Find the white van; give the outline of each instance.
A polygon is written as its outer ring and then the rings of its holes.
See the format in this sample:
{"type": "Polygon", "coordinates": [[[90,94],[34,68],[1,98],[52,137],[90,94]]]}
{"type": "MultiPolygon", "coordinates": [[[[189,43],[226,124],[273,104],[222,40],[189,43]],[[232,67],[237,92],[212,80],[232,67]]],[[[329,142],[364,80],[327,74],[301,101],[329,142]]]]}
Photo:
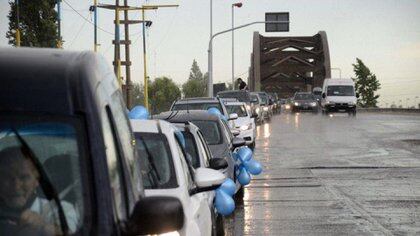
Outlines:
{"type": "Polygon", "coordinates": [[[352,79],[325,79],[323,85],[321,105],[323,114],[327,114],[331,112],[346,112],[354,116],[356,115],[356,108],[357,98],[355,92],[355,85],[352,79]]]}

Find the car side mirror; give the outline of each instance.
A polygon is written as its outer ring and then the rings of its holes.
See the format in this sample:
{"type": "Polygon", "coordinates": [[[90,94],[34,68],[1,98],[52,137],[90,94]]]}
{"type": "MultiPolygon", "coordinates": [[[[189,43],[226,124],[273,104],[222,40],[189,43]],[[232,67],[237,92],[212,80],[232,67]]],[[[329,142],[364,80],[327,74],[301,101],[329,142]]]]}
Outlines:
{"type": "Polygon", "coordinates": [[[197,187],[190,191],[190,195],[191,195],[202,192],[211,191],[217,189],[224,182],[226,178],[224,174],[219,171],[208,168],[204,168],[200,167],[202,168],[198,168],[195,170],[194,177],[195,183],[197,187]]]}
{"type": "Polygon", "coordinates": [[[232,130],[231,131],[232,135],[236,137],[237,136],[240,134],[240,131],[236,129],[232,130]]]}
{"type": "Polygon", "coordinates": [[[145,197],[139,200],[134,207],[134,209],[128,221],[127,234],[130,235],[138,235],[161,234],[181,230],[184,224],[184,213],[182,204],[178,198],[163,196],[156,196],[152,197],[145,197]]]}
{"type": "Polygon", "coordinates": [[[238,119],[238,114],[237,113],[233,113],[229,115],[229,119],[227,120],[233,120],[238,119]]]}
{"type": "Polygon", "coordinates": [[[227,161],[223,158],[211,158],[209,161],[209,167],[212,169],[217,170],[224,169],[228,167],[228,165],[227,161]]]}
{"type": "Polygon", "coordinates": [[[324,98],[326,98],[326,94],[324,93],[322,93],[322,98],[326,99],[324,98]]]}
{"type": "Polygon", "coordinates": [[[246,142],[244,139],[236,137],[234,137],[232,141],[232,146],[235,148],[243,146],[247,143],[246,142]]]}

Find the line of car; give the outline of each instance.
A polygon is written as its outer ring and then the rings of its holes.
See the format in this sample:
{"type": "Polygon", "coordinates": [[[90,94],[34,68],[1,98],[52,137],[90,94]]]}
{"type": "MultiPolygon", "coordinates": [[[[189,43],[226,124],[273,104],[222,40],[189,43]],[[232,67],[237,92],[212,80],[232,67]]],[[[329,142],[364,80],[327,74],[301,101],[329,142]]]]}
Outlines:
{"type": "Polygon", "coordinates": [[[160,235],[223,235],[223,216],[232,210],[231,203],[220,206],[215,205],[218,195],[215,190],[226,189],[231,195],[242,196],[243,187],[238,180],[239,167],[243,159],[236,157],[245,144],[255,148],[255,126],[258,107],[272,109],[273,105],[268,102],[258,104],[254,110],[250,109],[251,98],[248,103],[220,98],[201,98],[176,101],[170,111],[154,116],[152,120],[135,118],[138,109],[127,113],[118,82],[104,59],[96,54],[88,52],[82,53],[48,49],[0,49],[0,71],[2,78],[0,95],[0,170],[6,170],[21,163],[32,168],[18,168],[15,172],[1,171],[0,176],[5,184],[0,187],[2,217],[0,228],[0,235],[17,235],[35,232],[48,235],[44,230],[53,229],[60,235],[160,235]],[[33,188],[19,189],[16,179],[22,176],[21,170],[27,170],[22,182],[30,180],[33,188]],[[51,211],[47,212],[31,207],[33,199],[38,199],[51,211]],[[34,215],[33,220],[21,221],[28,210],[34,215]],[[7,157],[14,152],[16,157],[7,157]]]}

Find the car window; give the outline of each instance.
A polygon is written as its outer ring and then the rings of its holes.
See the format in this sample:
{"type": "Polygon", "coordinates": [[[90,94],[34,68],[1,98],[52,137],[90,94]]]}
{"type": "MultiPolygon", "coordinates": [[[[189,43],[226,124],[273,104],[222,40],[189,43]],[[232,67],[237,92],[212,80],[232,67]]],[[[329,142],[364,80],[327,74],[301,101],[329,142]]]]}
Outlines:
{"type": "Polygon", "coordinates": [[[220,144],[223,142],[221,134],[220,128],[217,121],[193,121],[194,124],[199,127],[205,139],[209,145],[215,145],[220,144]]]}
{"type": "Polygon", "coordinates": [[[185,151],[191,156],[191,163],[194,168],[196,168],[200,167],[200,158],[196,142],[193,135],[189,132],[185,131],[182,131],[183,136],[184,135],[186,143],[185,147],[185,151]]]}
{"type": "Polygon", "coordinates": [[[220,103],[219,102],[216,102],[212,103],[198,103],[180,104],[175,104],[172,109],[173,110],[207,110],[211,108],[217,108],[222,114],[223,112],[223,110],[220,103]]]}
{"type": "Polygon", "coordinates": [[[237,117],[247,117],[247,113],[246,108],[244,105],[226,105],[226,109],[227,109],[229,115],[233,113],[235,113],[239,116],[237,117]]]}
{"type": "Polygon", "coordinates": [[[232,142],[231,141],[233,138],[233,136],[226,121],[222,120],[221,120],[223,128],[224,128],[224,132],[223,132],[225,135],[228,142],[232,142]]]}
{"type": "Polygon", "coordinates": [[[140,177],[140,167],[137,163],[135,159],[135,141],[129,120],[126,114],[124,102],[119,92],[112,94],[112,100],[110,106],[110,108],[113,114],[113,118],[115,122],[116,130],[120,140],[119,144],[121,145],[122,152],[123,152],[130,176],[131,181],[132,185],[132,189],[135,191],[134,195],[135,197],[139,196],[142,190],[141,182],[140,177]]]}
{"type": "MultiPolygon", "coordinates": [[[[0,124],[0,178],[2,182],[0,186],[1,219],[10,222],[17,221],[16,213],[25,210],[31,211],[48,225],[60,227],[63,225],[58,216],[59,210],[55,201],[47,199],[48,193],[44,185],[43,176],[49,179],[53,188],[57,191],[60,204],[63,209],[70,233],[74,233],[83,226],[88,226],[84,219],[86,197],[84,189],[81,169],[86,158],[84,143],[84,138],[81,119],[72,117],[61,117],[53,118],[49,116],[27,115],[3,115],[0,124]]],[[[5,224],[0,224],[0,232],[8,232],[5,224]]]]}
{"type": "Polygon", "coordinates": [[[112,198],[113,200],[113,206],[116,216],[116,220],[126,220],[128,213],[127,190],[124,181],[124,176],[123,172],[121,156],[121,152],[118,147],[118,142],[115,127],[112,123],[112,112],[109,107],[106,107],[106,112],[105,116],[106,118],[103,123],[103,132],[106,149],[105,148],[106,154],[109,180],[113,194],[112,198]]]}
{"type": "Polygon", "coordinates": [[[301,93],[299,93],[294,96],[294,100],[314,100],[314,98],[313,94],[301,93]]]}
{"type": "Polygon", "coordinates": [[[175,138],[176,142],[175,141],[176,146],[176,150],[178,153],[180,158],[182,169],[183,169],[182,174],[184,177],[186,181],[187,185],[187,187],[189,190],[194,188],[194,182],[192,176],[193,173],[191,173],[192,168],[189,167],[189,164],[185,155],[183,149],[177,136],[175,134],[175,138]]]}
{"type": "Polygon", "coordinates": [[[203,155],[204,159],[204,163],[205,167],[208,167],[209,165],[209,161],[211,157],[211,153],[208,146],[207,145],[205,140],[200,131],[197,132],[198,137],[197,141],[199,149],[200,149],[203,155]]]}
{"type": "Polygon", "coordinates": [[[174,188],[178,187],[174,168],[173,159],[167,138],[163,133],[145,133],[139,132],[135,133],[136,143],[136,148],[137,148],[141,166],[141,174],[145,190],[146,189],[159,189],[174,188]]]}
{"type": "Polygon", "coordinates": [[[327,89],[327,96],[354,96],[354,90],[353,86],[328,86],[327,89]]]}

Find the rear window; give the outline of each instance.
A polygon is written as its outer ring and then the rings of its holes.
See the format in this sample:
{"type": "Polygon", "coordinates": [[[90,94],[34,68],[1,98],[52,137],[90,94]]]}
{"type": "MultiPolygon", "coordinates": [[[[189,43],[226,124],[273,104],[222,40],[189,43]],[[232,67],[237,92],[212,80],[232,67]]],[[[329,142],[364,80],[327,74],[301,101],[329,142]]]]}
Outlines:
{"type": "Polygon", "coordinates": [[[226,108],[229,115],[233,113],[235,113],[239,116],[237,117],[247,117],[247,113],[246,109],[244,105],[226,105],[226,108]]]}
{"type": "Polygon", "coordinates": [[[216,108],[221,112],[223,111],[221,106],[219,102],[215,102],[213,103],[197,103],[179,104],[175,104],[172,109],[173,110],[207,110],[211,108],[216,108]]]}
{"type": "Polygon", "coordinates": [[[217,95],[221,98],[235,98],[239,100],[237,101],[249,103],[250,101],[250,96],[248,92],[243,91],[241,92],[237,91],[234,91],[230,92],[226,92],[220,93],[217,95]]]}
{"type": "Polygon", "coordinates": [[[157,189],[174,188],[178,187],[176,179],[171,151],[170,150],[168,141],[165,135],[160,133],[135,133],[136,142],[136,146],[140,160],[142,178],[145,189],[157,189]]]}
{"type": "Polygon", "coordinates": [[[191,121],[197,126],[198,126],[202,133],[208,145],[214,145],[221,144],[223,140],[221,134],[219,125],[217,121],[191,121]]]}
{"type": "Polygon", "coordinates": [[[294,100],[314,100],[314,98],[313,94],[296,94],[294,98],[294,100]]]}

